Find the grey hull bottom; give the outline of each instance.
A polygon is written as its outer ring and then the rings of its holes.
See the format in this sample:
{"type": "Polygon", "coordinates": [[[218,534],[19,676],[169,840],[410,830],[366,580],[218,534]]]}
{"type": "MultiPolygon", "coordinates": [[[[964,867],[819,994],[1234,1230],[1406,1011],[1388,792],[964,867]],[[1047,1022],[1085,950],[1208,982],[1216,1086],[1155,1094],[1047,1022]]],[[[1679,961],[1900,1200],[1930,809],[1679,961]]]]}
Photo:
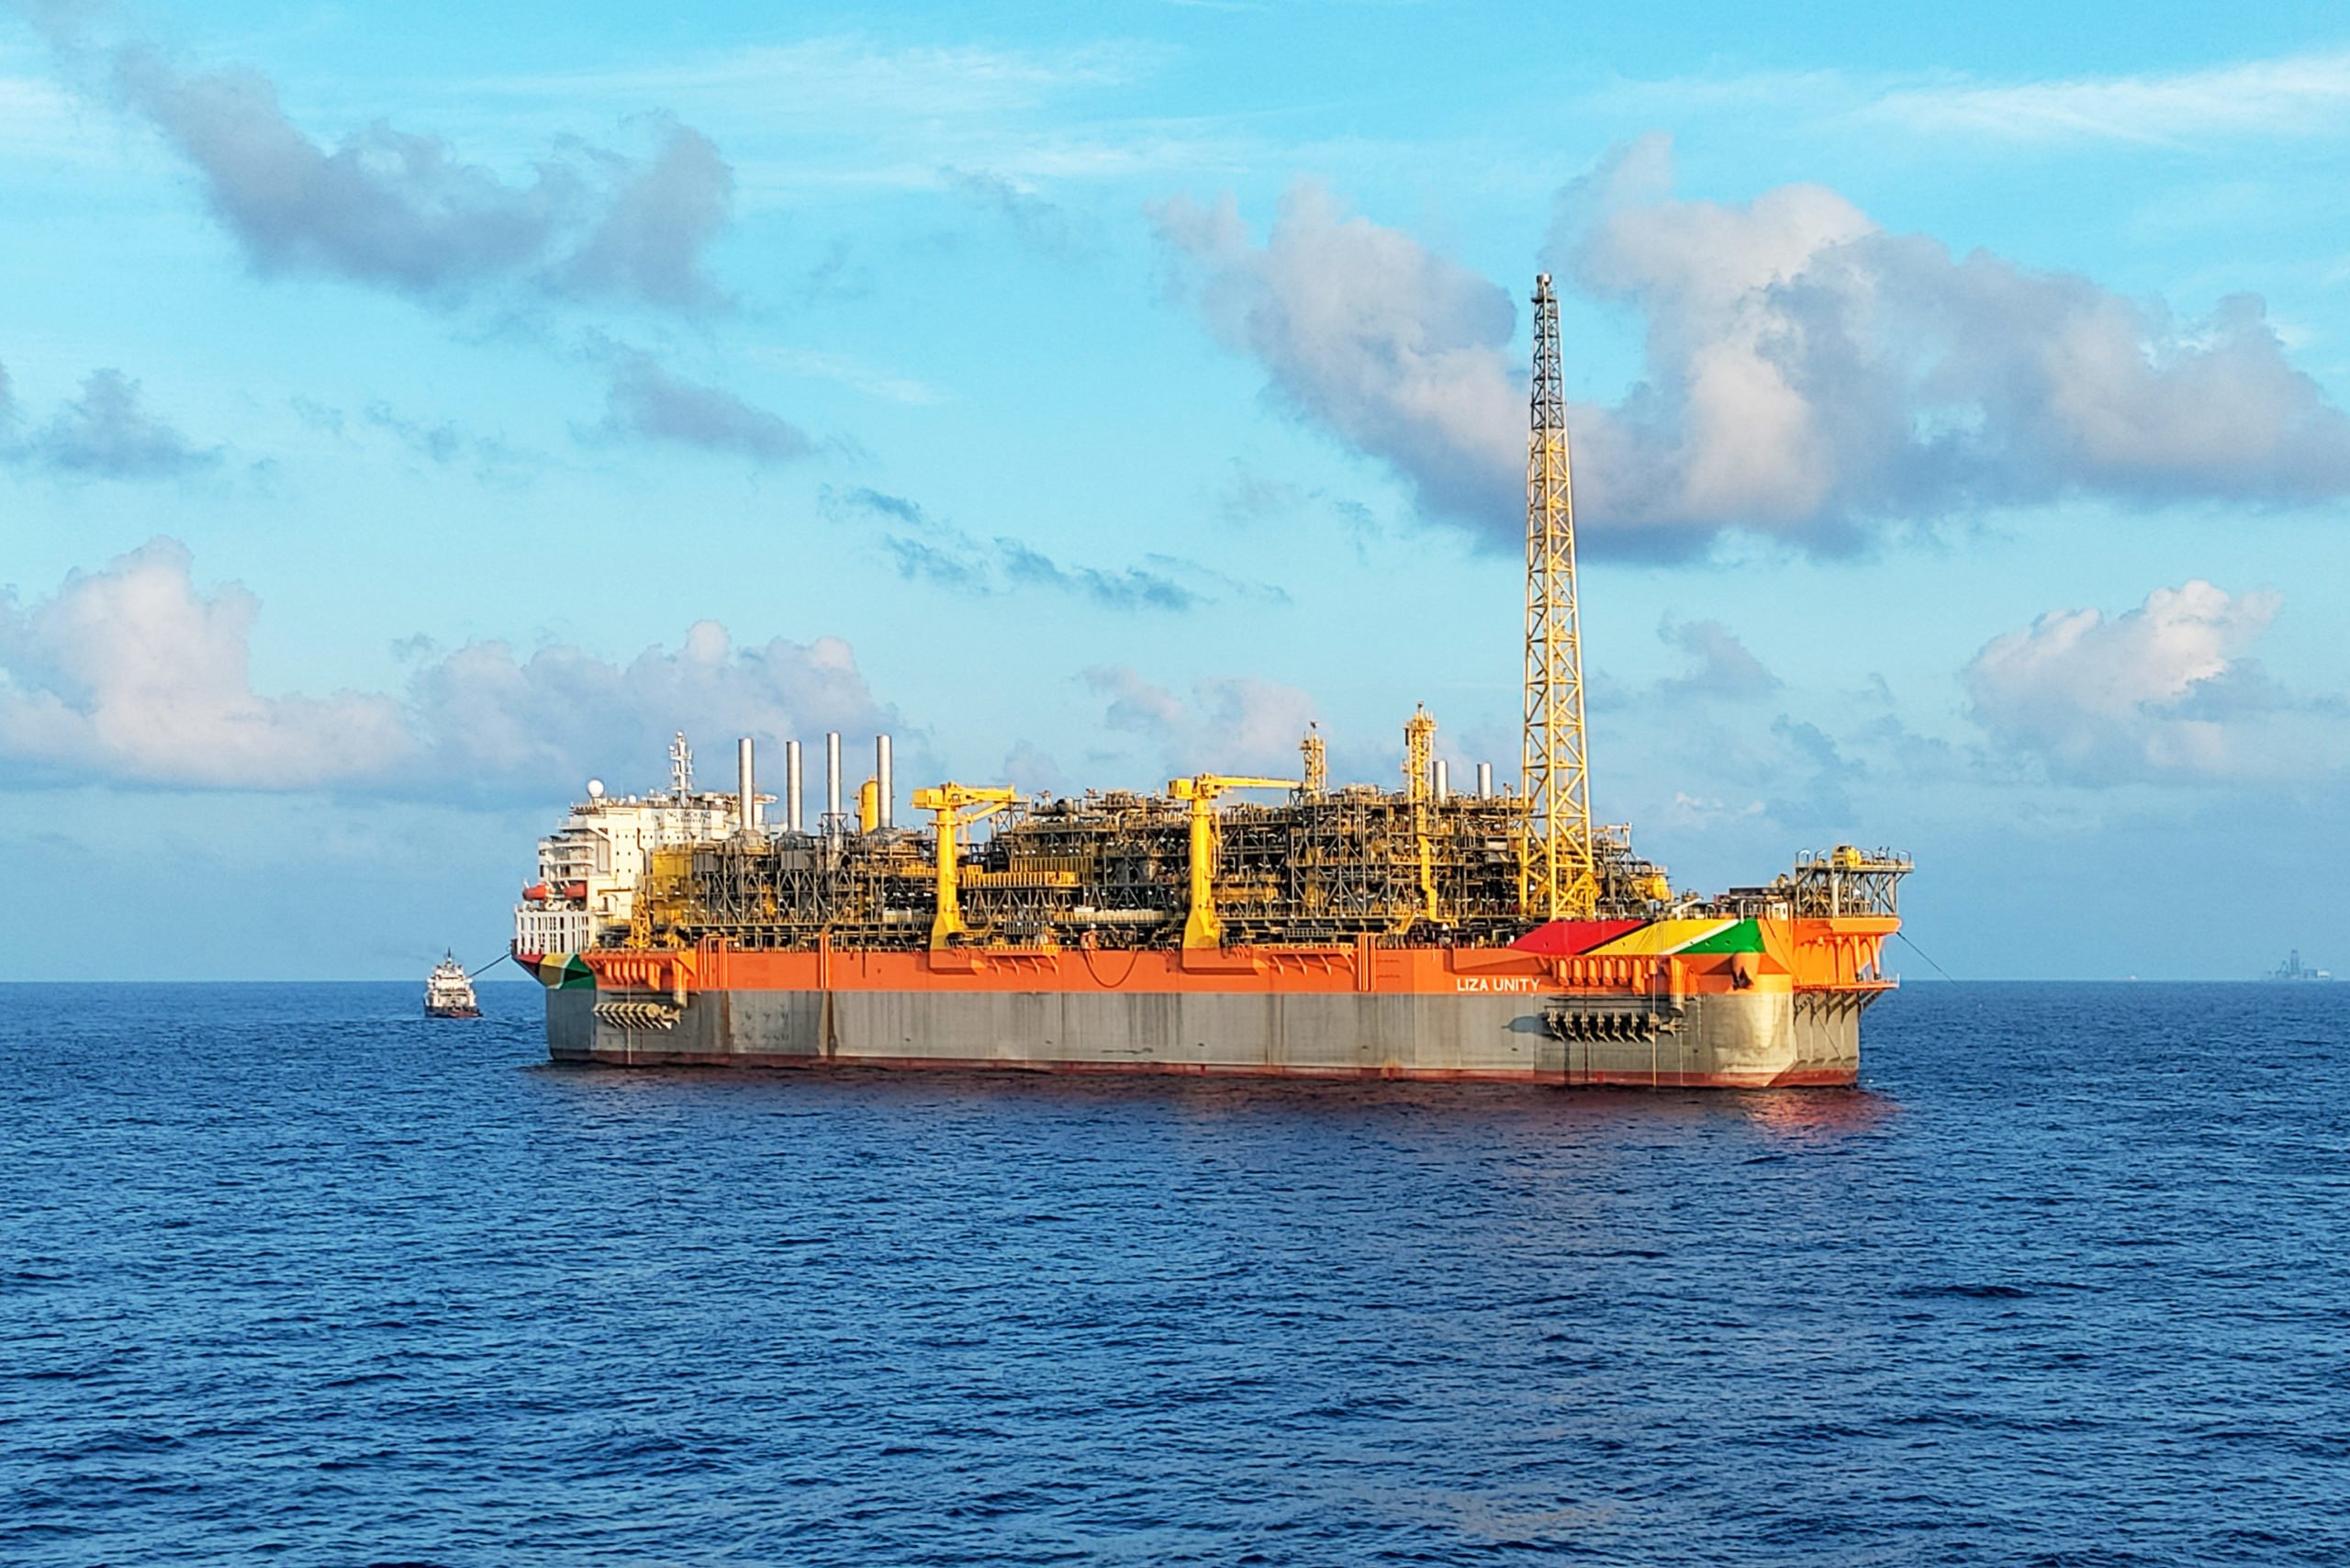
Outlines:
{"type": "Polygon", "coordinates": [[[1873,994],[1766,991],[1691,996],[1675,1008],[1627,998],[1582,1001],[1540,996],[746,991],[699,991],[679,1009],[666,994],[577,990],[547,992],[547,1036],[553,1060],[618,1065],[995,1070],[1075,1072],[1132,1071],[1741,1088],[1851,1084],[1858,1074],[1860,1014],[1873,994]]]}

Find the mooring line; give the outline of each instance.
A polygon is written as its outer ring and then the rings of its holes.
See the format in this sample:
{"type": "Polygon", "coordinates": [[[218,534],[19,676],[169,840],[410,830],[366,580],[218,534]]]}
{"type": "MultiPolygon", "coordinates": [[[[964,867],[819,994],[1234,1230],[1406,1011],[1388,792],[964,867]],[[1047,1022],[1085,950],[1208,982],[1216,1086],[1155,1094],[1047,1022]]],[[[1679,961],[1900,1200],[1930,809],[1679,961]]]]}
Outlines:
{"type": "Polygon", "coordinates": [[[1897,930],[1897,935],[1914,950],[1946,980],[1956,983],[1955,978],[1945,969],[1911,937],[1906,930],[1897,930]]]}

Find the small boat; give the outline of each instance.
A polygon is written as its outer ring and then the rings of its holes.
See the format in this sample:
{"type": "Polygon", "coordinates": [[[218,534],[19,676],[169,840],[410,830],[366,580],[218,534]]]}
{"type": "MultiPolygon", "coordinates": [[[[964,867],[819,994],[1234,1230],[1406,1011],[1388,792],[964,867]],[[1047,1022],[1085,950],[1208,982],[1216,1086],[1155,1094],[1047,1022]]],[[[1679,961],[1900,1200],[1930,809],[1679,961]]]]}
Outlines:
{"type": "Polygon", "coordinates": [[[481,1015],[474,989],[464,969],[453,959],[453,953],[444,953],[444,958],[434,969],[428,979],[424,1007],[425,1016],[434,1018],[476,1018],[481,1015]]]}

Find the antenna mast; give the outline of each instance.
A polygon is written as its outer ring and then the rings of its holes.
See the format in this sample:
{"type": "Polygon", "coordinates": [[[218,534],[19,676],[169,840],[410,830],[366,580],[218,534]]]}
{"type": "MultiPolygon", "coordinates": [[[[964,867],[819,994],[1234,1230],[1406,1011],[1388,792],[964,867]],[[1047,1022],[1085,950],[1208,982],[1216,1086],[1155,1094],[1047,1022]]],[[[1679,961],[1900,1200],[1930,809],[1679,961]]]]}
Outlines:
{"type": "Polygon", "coordinates": [[[1563,396],[1559,316],[1550,274],[1537,279],[1528,477],[1528,578],[1522,795],[1529,816],[1520,840],[1521,912],[1534,919],[1588,918],[1597,901],[1589,797],[1569,443],[1563,396]]]}

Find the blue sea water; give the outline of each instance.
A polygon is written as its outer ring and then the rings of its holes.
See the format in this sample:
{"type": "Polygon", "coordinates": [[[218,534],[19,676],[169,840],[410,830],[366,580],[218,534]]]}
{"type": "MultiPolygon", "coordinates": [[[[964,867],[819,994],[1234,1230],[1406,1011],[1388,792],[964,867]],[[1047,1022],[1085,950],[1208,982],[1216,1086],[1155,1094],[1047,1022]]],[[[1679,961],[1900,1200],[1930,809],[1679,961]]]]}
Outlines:
{"type": "Polygon", "coordinates": [[[0,987],[0,1562],[527,1563],[2344,1563],[2350,1544],[2350,986],[1913,986],[1870,1015],[1863,1088],[1849,1092],[1612,1093],[1450,1086],[574,1070],[545,1064],[534,988],[486,986],[480,1023],[425,1022],[414,986],[17,987],[0,987]]]}

